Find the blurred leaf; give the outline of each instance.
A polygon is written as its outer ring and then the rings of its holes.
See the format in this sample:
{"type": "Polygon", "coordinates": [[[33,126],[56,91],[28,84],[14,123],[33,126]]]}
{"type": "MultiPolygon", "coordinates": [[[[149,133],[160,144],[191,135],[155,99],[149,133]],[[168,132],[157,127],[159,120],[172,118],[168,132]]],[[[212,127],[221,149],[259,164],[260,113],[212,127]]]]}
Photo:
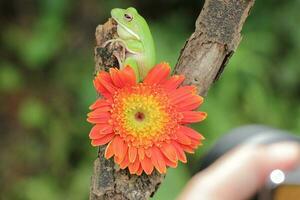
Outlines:
{"type": "Polygon", "coordinates": [[[29,98],[24,100],[20,107],[19,114],[19,119],[24,126],[34,128],[38,127],[42,127],[45,123],[47,119],[47,112],[45,107],[40,100],[32,98],[29,98]]]}
{"type": "Polygon", "coordinates": [[[22,77],[20,73],[12,64],[8,63],[0,63],[0,91],[10,92],[14,92],[22,87],[22,83],[23,81],[22,77]]]}
{"type": "Polygon", "coordinates": [[[177,168],[173,169],[172,168],[168,168],[168,172],[165,179],[160,186],[158,190],[152,199],[155,200],[172,200],[176,198],[179,194],[189,179],[190,177],[188,171],[187,166],[182,164],[179,164],[177,168]]]}
{"type": "Polygon", "coordinates": [[[80,166],[77,170],[75,170],[69,185],[69,189],[67,193],[66,194],[66,198],[64,199],[73,200],[80,200],[85,199],[88,197],[89,193],[90,178],[92,174],[93,168],[92,170],[92,165],[89,165],[88,163],[85,165],[80,166]]]}
{"type": "Polygon", "coordinates": [[[50,177],[42,176],[41,177],[29,178],[22,183],[22,186],[19,186],[19,188],[22,188],[23,199],[28,200],[39,200],[43,199],[44,200],[48,200],[61,199],[59,194],[59,190],[58,189],[53,182],[50,177]]]}

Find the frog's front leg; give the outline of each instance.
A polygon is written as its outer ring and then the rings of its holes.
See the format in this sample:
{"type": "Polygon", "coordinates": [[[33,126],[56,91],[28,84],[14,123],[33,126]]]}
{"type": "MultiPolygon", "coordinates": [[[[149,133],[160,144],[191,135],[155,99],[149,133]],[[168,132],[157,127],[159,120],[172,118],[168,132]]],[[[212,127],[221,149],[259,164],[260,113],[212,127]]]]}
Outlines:
{"type": "Polygon", "coordinates": [[[102,47],[106,47],[108,45],[113,46],[113,49],[115,45],[117,45],[121,47],[121,51],[115,52],[117,51],[113,51],[113,54],[116,58],[118,62],[120,68],[122,67],[122,63],[125,61],[126,57],[126,48],[127,50],[126,44],[122,39],[116,38],[117,39],[112,39],[105,42],[102,46],[102,47]]]}
{"type": "MultiPolygon", "coordinates": [[[[117,58],[119,65],[120,69],[122,69],[126,64],[133,65],[132,67],[134,68],[135,66],[136,73],[138,68],[138,63],[136,59],[136,58],[133,57],[133,55],[137,57],[139,55],[143,54],[144,50],[143,44],[141,42],[134,40],[126,40],[126,41],[119,38],[115,38],[117,39],[112,39],[105,42],[103,46],[118,44],[119,45],[122,47],[122,51],[121,53],[117,53],[119,52],[112,54],[117,58]]],[[[139,75],[138,72],[137,75],[139,75]]]]}

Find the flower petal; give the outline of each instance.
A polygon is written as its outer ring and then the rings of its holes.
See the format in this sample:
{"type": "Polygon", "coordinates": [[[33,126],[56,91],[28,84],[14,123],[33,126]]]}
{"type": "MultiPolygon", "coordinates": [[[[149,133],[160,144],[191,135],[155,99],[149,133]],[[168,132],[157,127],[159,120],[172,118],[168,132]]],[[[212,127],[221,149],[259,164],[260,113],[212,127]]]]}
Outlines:
{"type": "Polygon", "coordinates": [[[89,108],[91,110],[93,110],[99,108],[106,107],[110,107],[110,103],[104,99],[100,98],[96,100],[89,108]]]}
{"type": "Polygon", "coordinates": [[[127,144],[125,144],[123,140],[120,136],[116,136],[113,141],[113,148],[115,156],[117,156],[118,157],[120,162],[122,162],[126,154],[127,154],[127,150],[128,148],[127,144]]]}
{"type": "Polygon", "coordinates": [[[100,85],[101,83],[105,89],[112,95],[116,92],[116,89],[114,85],[109,83],[109,82],[104,79],[99,78],[100,85]]]}
{"type": "Polygon", "coordinates": [[[128,167],[131,174],[136,174],[140,166],[140,162],[137,158],[134,163],[130,163],[128,167]]]}
{"type": "Polygon", "coordinates": [[[205,112],[195,111],[185,111],[181,113],[183,114],[183,118],[183,120],[182,118],[181,123],[192,123],[199,122],[203,120],[207,117],[207,114],[205,112]]]}
{"type": "Polygon", "coordinates": [[[163,87],[167,90],[171,90],[175,89],[181,85],[185,78],[184,75],[175,75],[173,76],[164,82],[162,83],[162,87],[163,87]]]}
{"type": "Polygon", "coordinates": [[[178,158],[177,159],[177,154],[176,150],[171,144],[165,143],[164,145],[163,143],[161,150],[164,155],[171,161],[173,162],[177,162],[178,158]]]}
{"type": "Polygon", "coordinates": [[[137,169],[137,173],[135,173],[139,176],[142,174],[143,170],[142,166],[140,164],[138,171],[137,169]]]}
{"type": "Polygon", "coordinates": [[[193,95],[193,87],[189,86],[185,86],[181,87],[175,90],[172,90],[169,94],[170,102],[171,100],[173,104],[175,104],[179,102],[183,99],[183,100],[191,95],[193,95]]]}
{"type": "Polygon", "coordinates": [[[107,72],[101,71],[101,73],[100,71],[96,77],[95,77],[94,81],[94,85],[97,91],[98,92],[104,96],[108,98],[110,98],[112,94],[114,94],[116,90],[114,86],[110,76],[107,72]]]}
{"type": "Polygon", "coordinates": [[[191,143],[191,139],[179,130],[176,132],[177,139],[176,137],[176,141],[177,141],[182,144],[186,145],[190,145],[191,143]]]}
{"type": "Polygon", "coordinates": [[[125,67],[122,71],[122,75],[121,77],[123,82],[127,85],[135,85],[136,83],[137,82],[135,73],[133,69],[129,66],[125,66],[125,67]]]}
{"type": "Polygon", "coordinates": [[[164,155],[164,161],[167,167],[168,166],[174,168],[176,168],[178,163],[177,161],[175,162],[171,161],[166,157],[164,155]]]}
{"type": "Polygon", "coordinates": [[[113,141],[109,142],[105,150],[104,156],[106,159],[110,159],[114,154],[112,143],[112,142],[113,141]]]}
{"type": "Polygon", "coordinates": [[[123,169],[124,169],[129,166],[130,162],[129,161],[128,155],[127,153],[123,160],[120,164],[120,168],[123,169]]]}
{"type": "Polygon", "coordinates": [[[138,148],[138,150],[139,160],[142,161],[144,159],[145,155],[144,149],[142,148],[138,148]]]}
{"type": "Polygon", "coordinates": [[[177,110],[180,111],[187,111],[197,109],[203,102],[203,97],[196,95],[191,95],[193,96],[188,96],[190,97],[181,101],[176,104],[177,106],[177,110]]]}
{"type": "Polygon", "coordinates": [[[170,74],[171,69],[168,63],[160,63],[153,67],[148,73],[143,82],[150,85],[157,84],[166,80],[166,79],[170,74]]]}
{"type": "Polygon", "coordinates": [[[129,161],[132,163],[134,163],[136,159],[137,155],[137,148],[132,146],[129,146],[128,151],[129,157],[129,161]]]}
{"type": "Polygon", "coordinates": [[[111,98],[111,95],[107,90],[100,82],[96,77],[93,81],[94,86],[97,92],[103,96],[107,98],[111,98]]]}
{"type": "Polygon", "coordinates": [[[103,108],[99,108],[92,111],[88,113],[87,117],[88,115],[88,117],[97,118],[97,116],[102,116],[108,114],[106,113],[110,114],[110,107],[107,111],[105,108],[108,108],[106,107],[105,106],[103,110],[103,108]]]}
{"type": "Polygon", "coordinates": [[[148,149],[145,149],[145,155],[150,158],[151,158],[152,154],[152,150],[150,148],[146,148],[148,149]]]}
{"type": "Polygon", "coordinates": [[[184,151],[190,153],[190,154],[194,154],[194,149],[196,148],[190,147],[192,146],[186,145],[180,144],[180,145],[184,151]]]}
{"type": "Polygon", "coordinates": [[[90,139],[97,139],[102,137],[113,132],[113,130],[111,126],[106,124],[96,124],[91,130],[89,136],[90,139]]]}
{"type": "Polygon", "coordinates": [[[195,150],[199,145],[203,145],[202,144],[200,140],[192,140],[191,147],[193,147],[195,150]]]}
{"type": "Polygon", "coordinates": [[[122,71],[118,71],[120,70],[114,68],[110,68],[110,74],[112,81],[116,87],[117,86],[118,88],[122,88],[125,86],[125,82],[124,84],[123,79],[122,75],[123,77],[122,71]]]}
{"type": "Polygon", "coordinates": [[[185,126],[180,126],[179,129],[179,131],[183,132],[186,135],[191,138],[195,140],[201,140],[205,139],[202,135],[193,129],[189,127],[185,126]]]}
{"type": "Polygon", "coordinates": [[[146,174],[149,175],[151,174],[154,168],[153,164],[152,163],[150,158],[146,157],[145,156],[143,160],[141,160],[141,165],[146,174]]]}
{"type": "Polygon", "coordinates": [[[157,170],[158,172],[162,173],[166,173],[166,167],[165,160],[160,150],[155,146],[153,146],[152,149],[152,154],[151,159],[153,164],[157,170]]]}
{"type": "Polygon", "coordinates": [[[112,115],[108,112],[105,112],[96,116],[89,116],[87,120],[89,122],[93,124],[98,124],[107,123],[109,120],[111,116],[112,115]]]}
{"type": "Polygon", "coordinates": [[[103,145],[107,143],[112,140],[115,135],[114,133],[106,135],[104,137],[97,139],[92,140],[91,143],[92,146],[98,146],[103,145]]]}
{"type": "Polygon", "coordinates": [[[172,143],[175,148],[177,152],[178,158],[181,162],[186,163],[187,161],[186,155],[185,154],[183,150],[179,144],[177,142],[173,141],[172,142],[172,143]]]}

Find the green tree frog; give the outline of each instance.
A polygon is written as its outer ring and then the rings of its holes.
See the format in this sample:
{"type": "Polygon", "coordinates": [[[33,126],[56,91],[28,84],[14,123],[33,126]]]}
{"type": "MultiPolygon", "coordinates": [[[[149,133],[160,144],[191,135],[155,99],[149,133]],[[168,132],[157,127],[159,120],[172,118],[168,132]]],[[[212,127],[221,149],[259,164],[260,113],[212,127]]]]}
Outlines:
{"type": "Polygon", "coordinates": [[[124,47],[126,51],[125,56],[122,60],[118,59],[121,69],[129,64],[133,68],[135,72],[137,77],[141,80],[145,77],[150,69],[155,65],[156,59],[154,42],[148,25],[145,19],[139,14],[135,8],[131,7],[125,9],[115,8],[111,10],[111,15],[113,19],[118,23],[117,28],[118,38],[110,40],[109,42],[119,42],[124,47]]]}

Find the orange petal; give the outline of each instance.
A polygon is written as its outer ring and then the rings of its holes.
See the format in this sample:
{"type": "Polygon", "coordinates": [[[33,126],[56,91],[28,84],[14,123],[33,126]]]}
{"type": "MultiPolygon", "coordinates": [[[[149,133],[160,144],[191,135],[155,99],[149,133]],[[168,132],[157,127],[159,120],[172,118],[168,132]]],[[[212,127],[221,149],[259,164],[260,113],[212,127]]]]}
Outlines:
{"type": "Polygon", "coordinates": [[[187,161],[186,155],[185,154],[183,150],[179,144],[177,142],[173,141],[172,142],[172,143],[175,148],[177,152],[178,158],[181,162],[186,163],[187,161]]]}
{"type": "Polygon", "coordinates": [[[91,141],[91,145],[94,146],[98,146],[103,145],[109,142],[115,135],[114,133],[110,134],[109,134],[99,139],[95,139],[91,141]]]}
{"type": "Polygon", "coordinates": [[[125,85],[122,79],[123,78],[122,76],[122,72],[114,68],[110,68],[110,74],[112,81],[116,87],[117,86],[119,88],[123,88],[125,85]]]}
{"type": "Polygon", "coordinates": [[[168,166],[174,168],[178,167],[177,166],[177,161],[175,162],[169,160],[168,158],[164,156],[164,161],[167,167],[168,166]]]}
{"type": "Polygon", "coordinates": [[[127,153],[127,148],[128,148],[126,144],[125,144],[123,140],[120,136],[116,136],[113,141],[113,148],[115,156],[117,156],[121,162],[124,158],[126,153],[127,153]]]}
{"type": "Polygon", "coordinates": [[[165,160],[161,152],[157,147],[153,146],[152,149],[152,154],[151,159],[153,164],[159,173],[166,173],[166,167],[165,160]]]}
{"type": "Polygon", "coordinates": [[[182,118],[181,123],[192,123],[199,122],[203,120],[207,117],[207,114],[205,112],[193,111],[185,111],[181,113],[183,114],[183,118],[183,120],[182,118]]]}
{"type": "Polygon", "coordinates": [[[121,77],[123,82],[127,85],[135,85],[136,83],[137,82],[135,73],[133,69],[129,66],[125,66],[125,67],[122,71],[122,75],[121,77]]]}
{"type": "Polygon", "coordinates": [[[104,106],[99,108],[93,109],[95,110],[89,113],[90,114],[96,113],[94,114],[105,112],[110,112],[112,108],[110,107],[112,106],[104,106]]]}
{"type": "Polygon", "coordinates": [[[166,90],[171,90],[175,89],[181,85],[185,78],[184,75],[176,75],[172,76],[170,79],[166,80],[163,84],[162,82],[162,85],[166,90]]]}
{"type": "Polygon", "coordinates": [[[111,109],[107,110],[100,108],[99,108],[93,111],[88,113],[87,115],[88,117],[97,118],[98,116],[100,117],[104,117],[102,116],[109,114],[110,116],[110,112],[107,112],[111,109]]]}
{"type": "Polygon", "coordinates": [[[120,165],[123,160],[122,160],[117,156],[115,154],[114,158],[114,162],[120,165]]]}
{"type": "Polygon", "coordinates": [[[197,87],[194,85],[187,85],[180,88],[184,88],[186,90],[191,91],[189,92],[195,95],[197,94],[197,87]]]}
{"type": "Polygon", "coordinates": [[[196,148],[190,147],[192,146],[184,145],[180,144],[180,145],[184,151],[192,154],[194,153],[194,149],[196,148]]]}
{"type": "Polygon", "coordinates": [[[89,134],[89,138],[92,139],[97,139],[102,137],[105,136],[105,135],[113,132],[113,130],[111,126],[104,124],[96,124],[91,130],[89,134]]]}
{"type": "Polygon", "coordinates": [[[196,140],[192,139],[191,147],[195,148],[194,149],[198,147],[200,144],[201,146],[201,141],[200,140],[196,140]]]}
{"type": "Polygon", "coordinates": [[[128,145],[127,144],[123,142],[123,150],[121,151],[122,153],[119,157],[121,158],[119,159],[123,159],[122,160],[126,158],[126,156],[129,163],[128,152],[127,154],[128,149],[128,145]]]}
{"type": "Polygon", "coordinates": [[[130,163],[128,167],[131,174],[136,174],[140,166],[140,162],[137,158],[134,163],[130,163]]]}
{"type": "Polygon", "coordinates": [[[95,88],[98,93],[107,98],[111,98],[111,95],[106,89],[100,82],[97,78],[93,80],[93,83],[95,88]]]}
{"type": "Polygon", "coordinates": [[[180,126],[179,131],[183,132],[186,135],[191,138],[195,140],[201,140],[205,139],[202,135],[193,129],[189,127],[185,126],[180,126]]]}
{"type": "Polygon", "coordinates": [[[187,111],[197,109],[203,102],[203,97],[196,95],[190,95],[192,96],[188,96],[190,97],[181,101],[176,104],[177,106],[177,110],[180,111],[187,111]]]}
{"type": "Polygon", "coordinates": [[[170,144],[166,143],[162,146],[161,150],[164,155],[171,161],[173,162],[177,162],[178,158],[177,159],[177,154],[176,149],[170,144]]]}
{"type": "Polygon", "coordinates": [[[110,108],[110,103],[108,102],[104,99],[99,98],[99,99],[96,100],[89,108],[90,110],[94,110],[95,109],[109,106],[110,108]]]}
{"type": "Polygon", "coordinates": [[[186,145],[190,145],[191,143],[191,139],[179,130],[176,132],[177,139],[176,137],[176,141],[177,141],[182,144],[186,145]]]}
{"type": "Polygon", "coordinates": [[[152,152],[151,148],[147,148],[149,149],[145,149],[145,155],[150,158],[151,158],[152,152]]]}
{"type": "Polygon", "coordinates": [[[142,166],[140,164],[138,171],[137,169],[137,173],[135,173],[139,176],[142,174],[143,170],[142,166]]]}
{"type": "Polygon", "coordinates": [[[120,165],[120,168],[123,169],[124,169],[129,166],[130,162],[129,161],[128,155],[127,153],[120,165]]]}
{"type": "Polygon", "coordinates": [[[169,75],[171,70],[169,64],[165,63],[160,63],[153,67],[148,73],[143,82],[147,84],[154,85],[152,84],[157,84],[166,80],[169,75]]]}
{"type": "Polygon", "coordinates": [[[109,123],[108,122],[108,121],[110,118],[111,114],[109,112],[105,112],[105,113],[100,114],[96,116],[89,116],[87,120],[89,122],[93,124],[109,123]]]}
{"type": "Polygon", "coordinates": [[[178,89],[173,91],[169,96],[171,103],[175,105],[181,102],[181,101],[185,101],[190,99],[193,96],[189,91],[185,90],[181,90],[181,88],[178,89]]]}
{"type": "Polygon", "coordinates": [[[145,155],[144,149],[142,148],[138,148],[138,150],[139,160],[142,161],[144,159],[145,155]]]}
{"type": "Polygon", "coordinates": [[[113,141],[109,142],[105,150],[105,151],[104,155],[106,159],[110,159],[114,154],[114,152],[112,146],[112,142],[113,141]]]}
{"type": "Polygon", "coordinates": [[[154,168],[154,167],[152,163],[150,158],[146,157],[143,157],[145,158],[141,161],[141,165],[146,174],[149,175],[151,174],[154,168]]]}
{"type": "Polygon", "coordinates": [[[111,97],[111,93],[112,95],[115,91],[115,89],[112,81],[110,76],[107,72],[101,71],[101,73],[100,71],[96,77],[95,77],[94,81],[94,85],[97,91],[98,92],[104,96],[108,98],[111,97]]]}
{"type": "Polygon", "coordinates": [[[129,157],[129,161],[132,163],[134,163],[135,159],[136,161],[137,153],[137,148],[132,146],[129,146],[128,151],[129,157]]]}
{"type": "Polygon", "coordinates": [[[116,89],[114,85],[109,83],[109,82],[103,79],[99,78],[100,85],[101,83],[102,85],[109,93],[113,95],[116,91],[116,89]]]}

